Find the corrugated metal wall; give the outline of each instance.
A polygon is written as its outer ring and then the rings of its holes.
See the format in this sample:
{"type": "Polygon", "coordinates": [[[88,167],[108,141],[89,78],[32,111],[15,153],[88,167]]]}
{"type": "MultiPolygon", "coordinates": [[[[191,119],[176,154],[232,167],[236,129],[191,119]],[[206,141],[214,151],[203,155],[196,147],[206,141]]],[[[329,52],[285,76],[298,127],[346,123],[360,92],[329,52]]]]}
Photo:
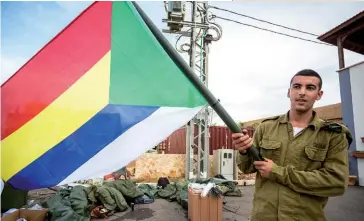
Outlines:
{"type": "MultiPolygon", "coordinates": [[[[159,148],[163,150],[167,154],[186,154],[186,131],[185,127],[179,129],[169,136],[166,140],[159,144],[159,148]]],[[[228,149],[232,149],[232,145],[231,132],[227,127],[219,126],[210,126],[209,131],[210,129],[210,155],[212,155],[214,150],[225,148],[228,149]]],[[[253,136],[254,130],[250,128],[246,128],[250,136],[253,136]]],[[[195,124],[195,137],[197,137],[198,127],[195,124]]],[[[195,140],[195,145],[197,145],[197,138],[195,140]]],[[[197,154],[197,150],[195,147],[195,154],[197,154]]]]}

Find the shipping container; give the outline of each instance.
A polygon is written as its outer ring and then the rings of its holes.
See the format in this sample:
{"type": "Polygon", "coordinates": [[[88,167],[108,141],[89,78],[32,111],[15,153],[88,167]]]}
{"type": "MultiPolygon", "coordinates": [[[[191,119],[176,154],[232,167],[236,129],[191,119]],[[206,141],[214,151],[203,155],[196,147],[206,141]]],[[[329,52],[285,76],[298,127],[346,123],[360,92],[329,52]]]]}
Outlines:
{"type": "MultiPolygon", "coordinates": [[[[226,148],[227,149],[233,149],[232,144],[231,133],[230,129],[224,126],[209,126],[209,147],[210,155],[212,155],[214,150],[226,148]]],[[[173,133],[165,140],[158,145],[158,148],[163,151],[167,154],[186,154],[186,128],[182,127],[173,133]]],[[[197,147],[198,142],[197,138],[198,132],[198,127],[196,124],[194,131],[195,137],[195,146],[197,147]]],[[[248,132],[249,136],[253,137],[254,129],[252,128],[245,128],[248,132]]],[[[197,148],[194,148],[194,153],[197,154],[197,148]]]]}

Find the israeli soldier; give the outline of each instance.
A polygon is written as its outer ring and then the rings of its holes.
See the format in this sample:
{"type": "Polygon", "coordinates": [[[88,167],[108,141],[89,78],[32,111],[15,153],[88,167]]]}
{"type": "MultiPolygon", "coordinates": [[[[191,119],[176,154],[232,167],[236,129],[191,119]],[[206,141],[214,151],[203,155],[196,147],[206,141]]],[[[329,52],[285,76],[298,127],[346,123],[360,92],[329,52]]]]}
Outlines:
{"type": "Polygon", "coordinates": [[[313,109],[315,101],[320,100],[323,94],[322,87],[322,80],[319,74],[312,70],[305,69],[295,74],[291,80],[287,95],[291,103],[290,109],[286,114],[265,120],[259,124],[252,139],[247,135],[237,133],[232,135],[233,144],[237,152],[237,162],[241,171],[245,173],[256,173],[255,191],[251,213],[251,221],[292,221],[325,221],[324,209],[329,197],[343,195],[348,184],[349,171],[348,160],[348,148],[352,140],[351,132],[344,126],[337,123],[321,120],[313,109]],[[247,149],[255,145],[265,161],[254,161],[247,154],[247,149]]]}

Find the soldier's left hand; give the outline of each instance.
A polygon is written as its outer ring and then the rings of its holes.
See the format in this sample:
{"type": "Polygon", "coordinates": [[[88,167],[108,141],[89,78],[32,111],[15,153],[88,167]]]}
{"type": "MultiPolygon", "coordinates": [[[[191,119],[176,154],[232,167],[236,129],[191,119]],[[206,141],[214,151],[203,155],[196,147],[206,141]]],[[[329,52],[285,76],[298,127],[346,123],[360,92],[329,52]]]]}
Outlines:
{"type": "Polygon", "coordinates": [[[265,158],[265,160],[263,161],[255,161],[254,164],[255,168],[258,170],[262,177],[268,178],[272,169],[274,162],[272,160],[265,158]]]}

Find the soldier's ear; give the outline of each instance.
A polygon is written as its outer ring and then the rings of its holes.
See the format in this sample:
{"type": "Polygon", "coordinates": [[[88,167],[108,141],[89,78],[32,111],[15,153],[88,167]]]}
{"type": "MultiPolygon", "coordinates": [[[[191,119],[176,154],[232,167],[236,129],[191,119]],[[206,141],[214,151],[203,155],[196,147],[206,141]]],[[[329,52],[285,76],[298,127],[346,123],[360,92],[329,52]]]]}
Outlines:
{"type": "Polygon", "coordinates": [[[287,97],[290,98],[290,87],[287,91],[287,97]]]}
{"type": "Polygon", "coordinates": [[[318,93],[316,100],[320,100],[321,99],[323,95],[323,91],[321,89],[318,93]]]}

